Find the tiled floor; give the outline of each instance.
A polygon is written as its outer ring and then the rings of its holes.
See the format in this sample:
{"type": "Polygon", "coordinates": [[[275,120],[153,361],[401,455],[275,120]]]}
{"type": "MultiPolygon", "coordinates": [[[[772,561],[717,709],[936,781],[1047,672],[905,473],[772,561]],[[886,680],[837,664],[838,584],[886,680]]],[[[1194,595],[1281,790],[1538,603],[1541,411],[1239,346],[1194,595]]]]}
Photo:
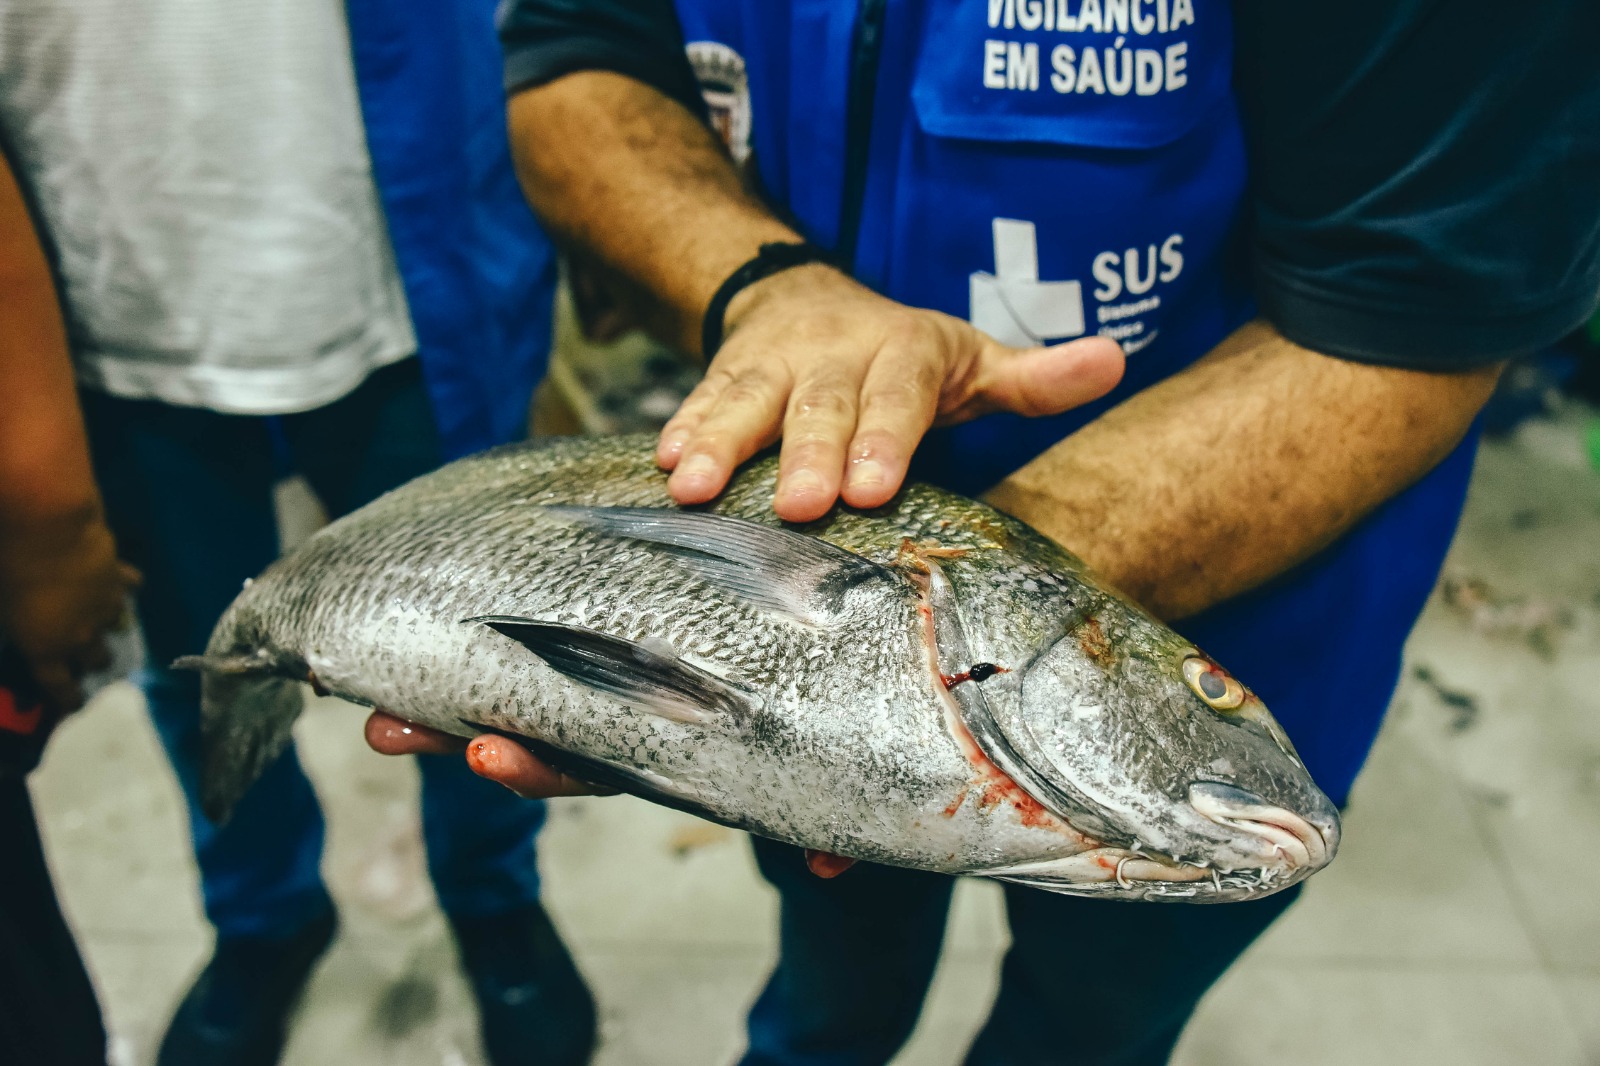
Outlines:
{"type": "MultiPolygon", "coordinates": [[[[1524,601],[1487,608],[1477,621],[1437,597],[1410,647],[1412,670],[1349,811],[1342,857],[1204,1003],[1176,1058],[1180,1066],[1600,1064],[1600,477],[1584,468],[1572,419],[1532,426],[1513,442],[1486,449],[1449,573],[1482,580],[1492,594],[1524,601]],[[1525,639],[1529,625],[1544,626],[1544,641],[1525,639]]],[[[726,1062],[740,1044],[739,1019],[771,959],[773,903],[736,834],[625,798],[557,803],[543,847],[549,898],[604,1004],[603,1066],[696,1066],[726,1062]]],[[[470,1007],[423,874],[414,810],[415,770],[361,747],[358,711],[325,700],[302,721],[302,748],[332,816],[326,872],[343,909],[344,934],[318,973],[288,1056],[294,1066],[470,1066],[479,1062],[470,1007]]],[[[146,1063],[168,1010],[207,948],[175,792],[135,696],[115,688],[60,735],[35,783],[64,894],[103,992],[122,1063],[146,1063]]],[[[992,997],[1003,930],[994,886],[973,882],[959,887],[957,921],[922,1025],[900,1065],[954,1064],[992,997]]],[[[1063,1048],[1077,1021],[1063,1008],[1063,1048]]]]}

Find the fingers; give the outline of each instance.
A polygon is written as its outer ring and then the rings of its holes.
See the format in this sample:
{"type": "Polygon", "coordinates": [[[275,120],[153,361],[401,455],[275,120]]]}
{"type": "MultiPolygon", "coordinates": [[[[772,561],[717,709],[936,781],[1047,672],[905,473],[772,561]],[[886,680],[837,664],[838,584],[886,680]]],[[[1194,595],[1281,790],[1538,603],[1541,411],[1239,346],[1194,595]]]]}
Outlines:
{"type": "Polygon", "coordinates": [[[843,873],[855,863],[856,859],[840,856],[832,853],[811,849],[804,849],[804,855],[808,869],[816,876],[823,879],[832,879],[843,873]]]}
{"type": "Polygon", "coordinates": [[[505,737],[486,735],[472,740],[467,747],[467,760],[470,768],[479,775],[503,785],[525,798],[546,798],[609,793],[560,772],[540,760],[521,745],[505,737]]]}
{"type": "Polygon", "coordinates": [[[554,770],[511,739],[487,734],[470,740],[406,721],[382,711],[374,711],[366,721],[365,736],[370,747],[385,755],[424,755],[465,753],[469,767],[481,776],[506,786],[526,798],[541,798],[595,794],[612,794],[554,770]]]}
{"type": "Polygon", "coordinates": [[[365,724],[365,737],[369,746],[379,753],[389,755],[424,754],[449,754],[462,752],[467,746],[467,739],[405,721],[382,711],[374,711],[365,724]]]}
{"type": "Polygon", "coordinates": [[[659,436],[656,457],[658,464],[662,469],[673,470],[680,459],[684,448],[705,416],[714,406],[718,396],[731,378],[713,371],[695,387],[664,426],[659,436]]]}
{"type": "Polygon", "coordinates": [[[860,417],[848,449],[848,463],[841,497],[848,505],[861,508],[879,507],[889,502],[905,478],[912,455],[933,420],[943,384],[938,365],[909,351],[887,352],[873,364],[860,391],[860,417]]]}
{"type": "Polygon", "coordinates": [[[681,412],[664,431],[658,453],[677,451],[667,489],[679,504],[690,505],[708,502],[721,492],[737,466],[777,438],[790,382],[776,370],[754,367],[734,377],[708,378],[686,404],[687,412],[681,412]]]}
{"type": "Polygon", "coordinates": [[[847,445],[856,427],[860,376],[837,372],[829,377],[815,376],[798,386],[790,398],[783,426],[783,442],[773,506],[778,517],[791,522],[813,521],[827,513],[839,495],[847,445]]]}
{"type": "Polygon", "coordinates": [[[783,443],[773,507],[780,518],[798,523],[823,517],[840,496],[852,507],[881,507],[898,491],[920,439],[934,420],[959,421],[998,409],[1034,416],[1055,414],[1102,396],[1120,380],[1124,363],[1121,347],[1106,337],[1089,337],[1051,348],[1018,351],[999,344],[959,319],[898,306],[843,279],[824,273],[788,289],[770,290],[765,301],[751,306],[707,376],[664,429],[658,442],[657,461],[671,472],[667,488],[680,505],[707,503],[723,490],[738,465],[782,435],[783,443]]]}
{"type": "Polygon", "coordinates": [[[1095,400],[1111,390],[1121,378],[1126,361],[1120,346],[1109,338],[1093,336],[1046,348],[1017,351],[994,343],[985,347],[975,391],[976,404],[954,416],[959,419],[998,409],[1033,417],[1056,414],[1095,400]]]}

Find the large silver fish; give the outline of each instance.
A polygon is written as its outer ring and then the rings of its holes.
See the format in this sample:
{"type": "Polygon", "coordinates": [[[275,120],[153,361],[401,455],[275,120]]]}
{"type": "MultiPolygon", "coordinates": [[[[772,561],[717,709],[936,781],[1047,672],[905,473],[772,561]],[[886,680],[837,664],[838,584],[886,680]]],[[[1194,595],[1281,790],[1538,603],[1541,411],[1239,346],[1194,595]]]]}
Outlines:
{"type": "Polygon", "coordinates": [[[715,504],[701,511],[673,507],[647,438],[571,439],[509,448],[450,464],[337,521],[247,586],[219,623],[198,666],[204,670],[207,810],[221,817],[284,745],[303,701],[300,683],[454,734],[512,733],[567,772],[739,828],[834,855],[956,874],[978,874],[1073,894],[1149,900],[1227,901],[1261,896],[1306,878],[1333,858],[1340,821],[1263,704],[1185,639],[1093,579],[1080,561],[1021,522],[966,498],[916,484],[877,512],[838,511],[820,523],[786,528],[770,511],[776,460],[750,463],[715,504]]]}

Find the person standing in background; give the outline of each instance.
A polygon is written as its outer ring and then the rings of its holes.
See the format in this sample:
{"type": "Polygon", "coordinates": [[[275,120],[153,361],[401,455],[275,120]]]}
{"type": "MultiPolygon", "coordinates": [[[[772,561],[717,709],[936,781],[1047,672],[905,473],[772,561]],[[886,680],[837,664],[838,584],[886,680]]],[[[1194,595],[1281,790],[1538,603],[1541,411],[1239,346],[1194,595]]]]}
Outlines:
{"type": "Polygon", "coordinates": [[[0,870],[0,1062],[56,1066],[104,1066],[107,1039],[95,993],[56,900],[26,782],[54,725],[81,703],[80,677],[108,657],[102,634],[118,620],[137,575],[118,559],[93,476],[52,278],[10,166],[0,153],[0,414],[0,870]]]}
{"type": "MultiPolygon", "coordinates": [[[[319,875],[324,826],[316,798],[292,751],[284,753],[224,827],[199,812],[198,678],[162,665],[204,648],[212,625],[242,584],[278,554],[271,490],[284,454],[336,517],[451,458],[524,435],[529,398],[548,354],[554,258],[522,200],[509,164],[489,0],[423,5],[298,0],[266,5],[10,0],[0,2],[0,132],[52,255],[94,463],[111,531],[145,579],[137,602],[153,664],[142,678],[152,717],[184,790],[215,951],[174,1016],[157,1059],[164,1066],[270,1064],[280,1057],[292,1004],[335,932],[334,907],[319,875]]],[[[594,1002],[539,902],[533,839],[545,815],[457,766],[422,765],[422,820],[431,874],[481,1011],[485,1046],[493,1064],[585,1062],[595,1039],[594,1002]]]]}

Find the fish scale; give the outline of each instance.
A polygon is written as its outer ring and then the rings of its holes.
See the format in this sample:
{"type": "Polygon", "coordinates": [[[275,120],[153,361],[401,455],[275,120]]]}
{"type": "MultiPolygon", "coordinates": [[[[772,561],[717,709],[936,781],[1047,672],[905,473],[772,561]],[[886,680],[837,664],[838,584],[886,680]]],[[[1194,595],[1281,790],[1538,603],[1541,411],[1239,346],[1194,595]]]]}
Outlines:
{"type": "Polygon", "coordinates": [[[1137,607],[1095,582],[1080,561],[1027,526],[982,504],[923,485],[908,486],[891,506],[787,527],[770,511],[777,464],[771,456],[745,466],[714,505],[691,512],[674,507],[648,438],[561,439],[501,449],[448,465],[333,523],[247,586],[219,623],[203,658],[207,809],[220,816],[285,741],[300,700],[295,681],[450,733],[505,732],[546,745],[579,774],[764,835],[843,856],[949,873],[987,873],[1063,891],[1137,898],[1241,899],[1292,884],[1310,868],[1264,874],[1261,842],[1178,794],[1198,780],[1213,784],[1202,806],[1238,803],[1222,786],[1260,802],[1256,816],[1292,826],[1338,821],[1256,700],[1230,718],[1205,707],[1178,674],[1182,661],[1200,653],[1137,607]],[[1190,866],[1150,858],[1164,852],[1238,871],[1238,886],[1215,889],[1190,866]],[[1124,886],[1129,861],[1149,861],[1161,875],[1124,886]],[[1250,767],[1249,779],[1219,780],[1212,765],[1250,767]],[[1090,716],[1074,712],[1087,699],[1106,709],[1090,716]]]}

